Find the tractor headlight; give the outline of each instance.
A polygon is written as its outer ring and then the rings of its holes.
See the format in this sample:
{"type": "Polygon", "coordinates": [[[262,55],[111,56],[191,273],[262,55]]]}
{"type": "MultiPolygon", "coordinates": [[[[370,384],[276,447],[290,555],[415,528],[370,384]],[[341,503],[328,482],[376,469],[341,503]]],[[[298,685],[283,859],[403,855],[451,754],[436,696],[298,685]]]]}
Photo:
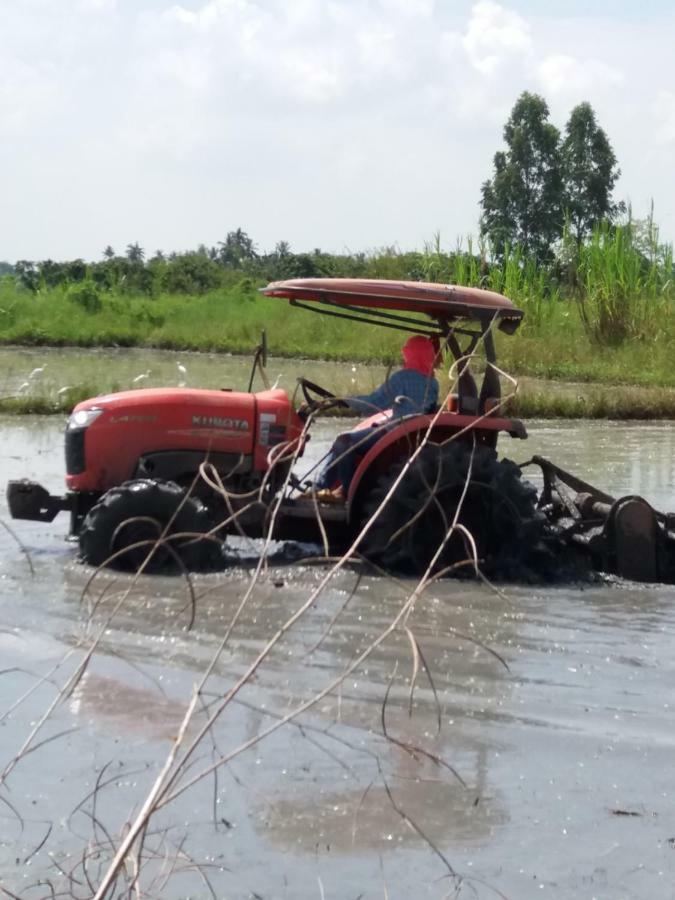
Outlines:
{"type": "Polygon", "coordinates": [[[104,411],[100,408],[94,407],[89,409],[81,409],[73,412],[69,418],[67,426],[67,430],[85,429],[94,422],[104,411]]]}

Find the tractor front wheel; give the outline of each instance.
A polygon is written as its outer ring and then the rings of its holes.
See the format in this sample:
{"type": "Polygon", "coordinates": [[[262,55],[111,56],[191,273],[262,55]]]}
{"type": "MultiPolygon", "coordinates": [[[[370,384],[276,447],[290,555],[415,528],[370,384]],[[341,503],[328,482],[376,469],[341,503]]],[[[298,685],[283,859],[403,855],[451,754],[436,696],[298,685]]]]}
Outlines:
{"type": "Polygon", "coordinates": [[[196,570],[213,567],[221,549],[213,541],[198,537],[210,529],[208,511],[202,502],[194,496],[187,496],[185,491],[173,482],[148,479],[136,479],[109,490],[89,512],[83,522],[78,539],[82,560],[94,566],[105,564],[122,571],[136,571],[148,560],[143,570],[147,573],[173,573],[185,569],[196,570]],[[157,546],[157,541],[163,534],[165,538],[157,546]]]}
{"type": "Polygon", "coordinates": [[[364,504],[364,522],[380,510],[363,543],[362,554],[386,569],[418,575],[423,574],[432,563],[434,572],[445,570],[459,574],[472,574],[475,560],[485,575],[508,578],[532,576],[544,529],[544,519],[536,509],[536,488],[521,478],[520,468],[508,459],[497,460],[496,450],[480,446],[455,441],[446,445],[427,445],[409,467],[389,500],[385,498],[404,467],[404,463],[396,464],[380,478],[364,504]]]}

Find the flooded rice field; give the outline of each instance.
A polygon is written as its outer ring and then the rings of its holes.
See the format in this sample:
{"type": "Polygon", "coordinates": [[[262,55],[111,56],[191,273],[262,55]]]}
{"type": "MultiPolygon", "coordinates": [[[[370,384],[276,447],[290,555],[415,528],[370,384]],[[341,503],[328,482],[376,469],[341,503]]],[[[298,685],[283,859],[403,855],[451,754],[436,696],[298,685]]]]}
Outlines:
{"type": "MultiPolygon", "coordinates": [[[[223,641],[253,577],[254,557],[224,573],[183,579],[97,575],[77,562],[64,516],[51,524],[11,522],[12,533],[0,526],[0,772],[0,893],[23,898],[92,897],[174,747],[179,758],[220,703],[223,713],[197,744],[145,830],[139,869],[129,858],[110,897],[351,900],[362,898],[667,898],[675,896],[675,729],[675,588],[610,581],[590,586],[491,588],[448,580],[429,586],[400,627],[389,634],[415,583],[342,570],[317,594],[329,566],[287,563],[279,554],[261,574],[228,637],[223,641]],[[182,744],[176,744],[193,691],[223,643],[182,744]],[[264,655],[267,644],[303,604],[307,610],[264,655]],[[97,645],[77,679],[68,684],[95,640],[97,645]],[[313,699],[317,700],[295,719],[282,721],[313,699]],[[253,669],[230,703],[228,693],[253,669]],[[126,893],[137,872],[138,892],[126,893]]],[[[614,494],[640,493],[658,508],[675,510],[675,431],[671,424],[533,423],[527,443],[505,439],[501,450],[519,462],[538,452],[614,494]]],[[[36,478],[55,492],[63,487],[62,421],[45,419],[1,419],[3,476],[36,478]]],[[[338,426],[323,422],[315,429],[304,466],[324,453],[338,426]]],[[[2,497],[0,520],[10,525],[2,497]]]]}
{"type": "MultiPolygon", "coordinates": [[[[184,386],[196,388],[222,388],[247,389],[252,359],[225,353],[178,352],[139,348],[46,348],[0,347],[0,395],[7,396],[36,393],[54,397],[63,389],[82,384],[93,384],[104,391],[143,387],[184,386]]],[[[346,394],[358,387],[366,392],[382,382],[387,367],[375,365],[327,363],[323,361],[271,358],[267,370],[270,381],[292,393],[299,375],[324,383],[338,393],[346,394]]],[[[255,347],[260,335],[251,335],[251,346],[255,347]]],[[[254,389],[263,389],[258,375],[254,389]]]]}
{"type": "MultiPolygon", "coordinates": [[[[252,358],[223,353],[181,352],[142,348],[52,348],[0,347],[0,397],[41,396],[55,401],[69,389],[84,385],[101,392],[147,387],[182,386],[197,388],[227,388],[246,390],[249,382],[252,358]]],[[[297,376],[301,375],[328,387],[336,394],[367,393],[380,384],[386,375],[388,368],[379,364],[343,363],[271,357],[267,369],[269,381],[291,393],[295,390],[297,376]]],[[[584,395],[588,399],[602,387],[597,385],[555,383],[555,392],[561,396],[584,395]]],[[[550,391],[552,383],[529,377],[520,379],[521,388],[531,393],[540,390],[550,391]]],[[[262,389],[261,377],[255,376],[254,389],[262,389]]],[[[255,347],[260,335],[251,334],[251,346],[255,347]]],[[[511,390],[511,385],[505,382],[505,390],[511,390]]]]}

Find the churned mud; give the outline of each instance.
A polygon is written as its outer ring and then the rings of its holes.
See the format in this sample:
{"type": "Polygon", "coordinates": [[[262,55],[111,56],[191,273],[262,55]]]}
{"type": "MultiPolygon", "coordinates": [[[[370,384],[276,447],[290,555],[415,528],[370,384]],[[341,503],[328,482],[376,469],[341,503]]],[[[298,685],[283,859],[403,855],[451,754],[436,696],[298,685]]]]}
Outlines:
{"type": "MultiPolygon", "coordinates": [[[[432,898],[668,898],[675,883],[675,733],[672,726],[675,618],[675,588],[615,582],[558,588],[508,587],[498,593],[482,585],[446,581],[429,585],[402,626],[376,645],[414,588],[414,582],[365,577],[350,568],[339,573],[270,652],[196,749],[181,783],[217,764],[213,772],[157,811],[147,831],[139,879],[148,896],[175,898],[432,898]],[[256,743],[255,737],[331,684],[370,646],[365,661],[308,710],[256,743]]],[[[194,578],[194,596],[182,579],[97,576],[76,562],[75,546],[64,541],[66,518],[49,524],[9,522],[3,498],[0,515],[22,542],[0,527],[0,772],[0,888],[18,897],[93,896],[126,829],[140,809],[180,731],[185,710],[251,579],[255,548],[240,547],[241,563],[225,573],[194,578]],[[78,682],[26,746],[26,742],[101,629],[100,643],[78,682]]],[[[540,452],[613,493],[640,492],[657,507],[675,510],[675,467],[671,426],[533,424],[529,442],[505,441],[502,451],[519,461],[540,452]]],[[[204,705],[220,701],[327,573],[327,565],[277,563],[264,570],[203,692],[204,705]]],[[[3,476],[37,478],[54,492],[62,487],[61,423],[24,419],[3,422],[3,476]]],[[[335,426],[321,423],[308,447],[308,463],[326,449],[335,426]]],[[[185,738],[193,739],[205,717],[200,709],[185,738]]]]}

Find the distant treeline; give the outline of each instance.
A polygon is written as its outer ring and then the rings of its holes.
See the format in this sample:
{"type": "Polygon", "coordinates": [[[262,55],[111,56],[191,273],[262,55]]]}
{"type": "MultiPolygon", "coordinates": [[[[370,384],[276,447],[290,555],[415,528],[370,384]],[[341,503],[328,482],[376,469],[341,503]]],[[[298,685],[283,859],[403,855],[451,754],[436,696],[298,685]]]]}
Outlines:
{"type": "MultiPolygon", "coordinates": [[[[129,244],[121,255],[108,245],[100,261],[88,262],[81,258],[68,261],[17,261],[14,265],[0,261],[0,275],[15,275],[18,285],[34,293],[88,283],[97,290],[132,295],[154,296],[161,293],[195,295],[230,286],[244,278],[260,281],[318,277],[350,277],[425,280],[496,288],[509,268],[536,270],[537,293],[572,293],[579,285],[578,272],[587,248],[594,246],[608,252],[619,244],[622,257],[630,253],[632,266],[644,270],[669,264],[671,248],[658,242],[658,229],[651,220],[630,220],[621,226],[603,222],[583,245],[565,233],[553,258],[548,263],[536,262],[518,243],[500,253],[495,253],[488,240],[459,242],[454,250],[442,250],[438,235],[420,251],[403,251],[394,245],[369,252],[333,254],[317,248],[309,252],[294,253],[287,242],[279,241],[272,252],[259,252],[253,240],[240,228],[228,233],[225,240],[212,247],[203,244],[193,251],[163,253],[158,250],[150,257],[138,243],[129,244]]],[[[663,272],[667,282],[673,273],[663,272]]]]}
{"type": "Polygon", "coordinates": [[[424,277],[424,252],[401,252],[394,248],[387,248],[373,253],[333,254],[316,249],[311,252],[294,253],[286,242],[280,241],[272,252],[260,253],[252,240],[241,228],[227,234],[226,239],[211,248],[201,244],[195,251],[165,254],[160,250],[149,258],[137,243],[128,245],[123,255],[116,253],[111,246],[106,248],[101,261],[89,263],[82,259],[60,262],[49,259],[36,262],[19,259],[13,267],[6,265],[5,272],[14,274],[23,287],[35,292],[88,282],[98,290],[151,296],[160,293],[195,295],[230,285],[243,277],[259,280],[275,280],[304,277],[344,277],[403,278],[418,280],[424,277]]]}

